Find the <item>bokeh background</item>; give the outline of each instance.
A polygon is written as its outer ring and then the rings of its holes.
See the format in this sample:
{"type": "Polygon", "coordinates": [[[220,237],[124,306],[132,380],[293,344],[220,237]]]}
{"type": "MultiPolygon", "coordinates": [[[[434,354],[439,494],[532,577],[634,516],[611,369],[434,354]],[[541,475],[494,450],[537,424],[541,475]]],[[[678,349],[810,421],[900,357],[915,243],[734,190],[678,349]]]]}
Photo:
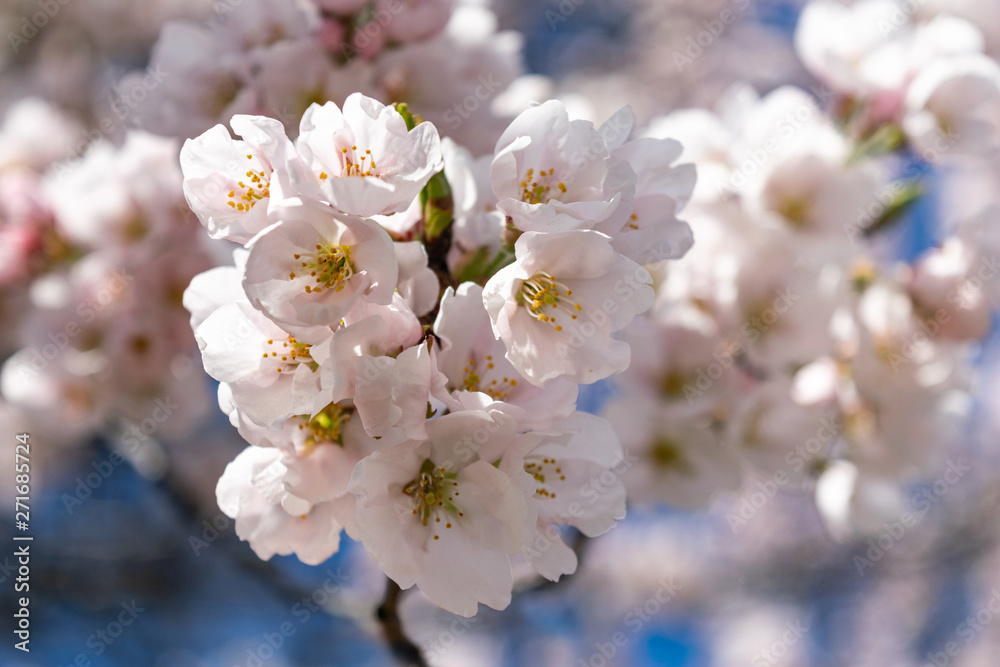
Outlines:
{"type": "MultiPolygon", "coordinates": [[[[976,349],[971,408],[949,451],[973,466],[939,496],[931,479],[906,487],[907,498],[934,497],[925,514],[862,573],[856,561],[870,552],[869,538],[833,536],[807,490],[780,489],[742,526],[727,520],[761,488],[749,481],[742,492],[721,495],[704,512],[635,506],[616,529],[581,546],[581,570],[554,586],[526,579],[509,609],[461,620],[435,608],[418,594],[406,596],[401,609],[405,628],[434,665],[674,666],[992,666],[1000,663],[1000,617],[990,609],[990,599],[1000,599],[998,424],[994,386],[1000,348],[994,331],[976,349]],[[957,656],[944,653],[949,641],[958,646],[957,656]]],[[[215,504],[214,482],[245,444],[214,405],[214,385],[200,373],[195,350],[193,367],[175,368],[179,385],[204,396],[196,430],[159,428],[134,448],[115,430],[57,447],[33,431],[31,654],[14,651],[10,632],[0,644],[0,663],[11,667],[90,664],[129,667],[396,665],[372,616],[385,582],[360,545],[348,542],[327,564],[310,568],[287,556],[260,562],[215,504]]],[[[524,70],[546,77],[550,92],[600,119],[628,102],[642,122],[681,107],[712,107],[734,81],[750,82],[761,94],[787,83],[809,86],[812,81],[794,53],[793,36],[802,2],[751,1],[692,65],[678,72],[671,59],[729,0],[494,0],[499,27],[522,34],[524,70]],[[546,11],[564,18],[553,26],[546,11]]],[[[68,0],[23,48],[0,47],[0,116],[26,98],[43,98],[74,120],[73,135],[84,138],[109,115],[109,89],[129,73],[146,67],[161,30],[168,20],[208,21],[212,10],[208,0],[68,0]]],[[[876,249],[886,258],[914,259],[938,240],[945,197],[930,195],[911,207],[876,249]]],[[[14,548],[0,548],[0,611],[8,627],[14,608],[14,548]]],[[[14,31],[43,4],[33,0],[5,0],[0,10],[0,33],[14,31]]],[[[43,404],[52,426],[79,418],[79,407],[60,394],[43,404]]],[[[0,328],[10,332],[27,307],[12,296],[0,298],[0,328]]],[[[34,140],[7,121],[0,152],[21,151],[34,140]]],[[[605,382],[585,390],[581,408],[597,411],[615,389],[605,382]]],[[[19,424],[7,407],[1,425],[6,468],[19,424]]],[[[13,525],[5,503],[0,544],[12,545],[13,525]]],[[[111,142],[122,142],[128,118],[105,133],[111,142]]],[[[944,182],[935,165],[922,165],[930,183],[944,182]]]]}

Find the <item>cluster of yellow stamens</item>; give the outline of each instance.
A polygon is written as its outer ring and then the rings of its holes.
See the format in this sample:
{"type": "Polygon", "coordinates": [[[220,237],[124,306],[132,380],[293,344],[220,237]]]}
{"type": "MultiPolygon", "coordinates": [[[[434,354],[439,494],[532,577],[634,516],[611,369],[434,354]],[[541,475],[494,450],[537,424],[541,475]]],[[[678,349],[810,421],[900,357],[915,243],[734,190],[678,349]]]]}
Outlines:
{"type": "Polygon", "coordinates": [[[509,399],[510,391],[518,384],[516,379],[505,376],[500,380],[494,379],[484,386],[481,376],[487,376],[495,367],[492,355],[486,355],[485,368],[477,364],[475,359],[470,359],[464,370],[465,376],[462,387],[465,391],[485,393],[495,400],[500,401],[505,401],[509,399]],[[481,372],[477,372],[477,366],[481,372]]]}
{"type": "MultiPolygon", "coordinates": [[[[554,173],[554,169],[544,170],[540,170],[537,179],[533,168],[529,168],[520,184],[522,193],[521,200],[530,204],[538,204],[548,202],[552,197],[551,193],[552,187],[546,180],[550,182],[554,173]]],[[[567,186],[562,182],[557,182],[556,186],[560,193],[565,194],[567,191],[567,186]]]]}
{"type": "MultiPolygon", "coordinates": [[[[237,190],[233,189],[227,194],[230,200],[226,204],[239,211],[249,211],[261,200],[269,197],[269,176],[263,171],[248,170],[245,175],[250,183],[240,180],[237,185],[243,192],[237,196],[237,190]],[[241,201],[234,201],[237,197],[241,201]]],[[[252,155],[248,154],[246,159],[253,159],[252,155]]]]}
{"type": "MultiPolygon", "coordinates": [[[[420,518],[422,524],[426,527],[432,515],[441,510],[455,514],[461,518],[465,515],[454,503],[455,498],[459,495],[457,488],[457,472],[448,472],[445,467],[436,467],[430,459],[425,459],[421,466],[419,476],[406,485],[403,489],[403,493],[414,498],[415,506],[412,510],[412,514],[420,518]]],[[[449,530],[452,526],[450,521],[445,521],[445,528],[449,530]]],[[[434,516],[435,523],[441,523],[441,516],[434,516]]],[[[435,540],[439,539],[439,535],[434,535],[435,540]]]]}
{"type": "MultiPolygon", "coordinates": [[[[375,159],[370,150],[366,149],[360,157],[358,155],[358,147],[355,145],[349,149],[345,147],[341,149],[343,156],[343,165],[340,177],[380,177],[375,159]]],[[[325,172],[321,172],[319,176],[321,180],[326,180],[329,175],[325,172]]]]}
{"type": "Polygon", "coordinates": [[[577,313],[583,310],[581,305],[568,299],[572,296],[572,291],[562,284],[558,282],[549,274],[542,272],[536,274],[523,282],[517,296],[519,302],[526,307],[535,319],[541,322],[553,324],[555,331],[561,332],[564,328],[555,322],[557,311],[561,307],[570,314],[571,319],[577,319],[577,313]],[[545,308],[551,308],[550,314],[546,312],[545,308]]]}
{"type": "Polygon", "coordinates": [[[790,226],[797,229],[802,229],[807,227],[811,210],[811,204],[809,200],[803,197],[796,197],[792,196],[786,198],[777,206],[776,211],[784,217],[790,226]]]}
{"type": "Polygon", "coordinates": [[[871,438],[875,435],[879,424],[879,414],[873,406],[860,402],[846,410],[843,430],[850,440],[857,442],[862,442],[871,438]]]}
{"type": "Polygon", "coordinates": [[[323,443],[331,443],[343,446],[343,436],[342,429],[351,419],[352,408],[345,408],[335,403],[331,403],[310,419],[309,415],[300,416],[301,422],[298,427],[299,431],[309,429],[310,433],[306,437],[304,443],[307,447],[323,443]]]}
{"type": "MultiPolygon", "coordinates": [[[[307,293],[321,293],[325,289],[334,289],[337,293],[344,289],[344,284],[355,272],[351,259],[350,246],[330,244],[316,244],[315,248],[316,252],[308,255],[303,260],[303,255],[299,253],[293,254],[293,258],[299,261],[300,267],[309,272],[309,276],[314,279],[314,284],[306,284],[303,290],[307,293]]],[[[298,275],[294,271],[289,273],[289,279],[294,280],[298,275]]]]}
{"type": "Polygon", "coordinates": [[[524,466],[526,472],[532,476],[539,484],[538,488],[535,492],[535,496],[551,499],[556,499],[556,493],[550,491],[543,486],[548,478],[552,482],[557,476],[560,481],[565,481],[566,478],[556,459],[547,457],[539,459],[536,455],[535,457],[526,458],[524,466]]]}
{"type": "Polygon", "coordinates": [[[315,371],[315,365],[310,352],[311,345],[297,341],[294,336],[289,336],[287,340],[280,343],[280,348],[274,339],[267,339],[263,359],[272,359],[278,362],[276,372],[280,373],[294,370],[299,364],[308,363],[315,371]]]}

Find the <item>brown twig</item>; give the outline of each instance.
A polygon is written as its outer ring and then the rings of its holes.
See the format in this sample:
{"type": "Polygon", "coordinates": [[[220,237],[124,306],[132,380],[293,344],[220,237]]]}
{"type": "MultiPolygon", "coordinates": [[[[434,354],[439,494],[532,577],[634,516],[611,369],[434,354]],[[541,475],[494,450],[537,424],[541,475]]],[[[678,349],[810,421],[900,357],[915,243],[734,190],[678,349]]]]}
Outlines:
{"type": "Polygon", "coordinates": [[[418,646],[413,643],[405,634],[398,613],[398,603],[401,593],[399,585],[391,579],[387,579],[387,584],[383,601],[377,610],[377,617],[382,625],[385,636],[395,657],[409,667],[428,667],[418,646]]]}

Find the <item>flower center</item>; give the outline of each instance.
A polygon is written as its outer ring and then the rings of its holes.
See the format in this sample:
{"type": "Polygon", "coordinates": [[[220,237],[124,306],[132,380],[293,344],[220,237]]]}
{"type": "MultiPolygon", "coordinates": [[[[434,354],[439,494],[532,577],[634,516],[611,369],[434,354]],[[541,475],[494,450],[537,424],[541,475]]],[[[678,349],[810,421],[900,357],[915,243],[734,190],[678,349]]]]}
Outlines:
{"type": "Polygon", "coordinates": [[[500,380],[494,379],[484,384],[486,378],[495,367],[492,355],[487,355],[484,364],[477,364],[475,359],[470,359],[464,370],[465,375],[462,385],[462,389],[472,392],[483,392],[490,396],[494,401],[505,401],[509,399],[510,391],[518,385],[516,379],[505,376],[500,380]]]}
{"type": "MultiPolygon", "coordinates": [[[[339,177],[372,177],[379,178],[381,177],[376,164],[375,159],[370,150],[366,149],[359,156],[359,150],[356,144],[349,148],[345,147],[341,149],[342,155],[342,170],[339,177]]],[[[321,180],[326,180],[329,176],[323,171],[319,176],[321,180]]]]}
{"type": "MultiPolygon", "coordinates": [[[[453,503],[455,497],[459,495],[457,488],[457,473],[447,471],[445,467],[436,467],[430,459],[425,459],[421,466],[419,476],[407,484],[403,489],[403,493],[414,499],[412,514],[420,518],[422,524],[426,526],[431,517],[441,510],[455,514],[461,517],[465,515],[453,503]]],[[[435,523],[441,523],[441,516],[435,516],[435,523]]],[[[449,529],[453,526],[447,521],[445,527],[449,529]]],[[[434,539],[439,539],[435,534],[434,539]]]]}
{"type": "Polygon", "coordinates": [[[806,228],[809,221],[809,215],[811,211],[811,202],[804,197],[788,196],[778,203],[775,209],[793,228],[800,229],[806,228]]]}
{"type": "Polygon", "coordinates": [[[691,472],[691,468],[683,454],[680,447],[675,443],[667,439],[661,439],[654,443],[649,452],[649,456],[654,465],[662,470],[675,470],[681,472],[691,472]]]}
{"type": "Polygon", "coordinates": [[[525,458],[524,468],[526,472],[534,478],[539,485],[535,492],[535,496],[551,499],[555,499],[557,494],[550,492],[545,486],[547,480],[551,482],[556,480],[565,481],[565,476],[556,459],[545,457],[530,456],[525,458]]]}
{"type": "Polygon", "coordinates": [[[343,428],[350,421],[353,408],[345,408],[335,403],[331,403],[310,419],[308,415],[299,416],[302,422],[298,425],[299,430],[308,430],[304,443],[308,447],[323,443],[331,443],[343,446],[343,428]]]}
{"type": "MultiPolygon", "coordinates": [[[[263,171],[248,170],[245,174],[246,180],[238,181],[237,187],[228,193],[228,205],[239,211],[249,211],[261,200],[269,197],[269,176],[263,171]]],[[[253,154],[246,155],[248,160],[253,160],[253,154]]]]}
{"type": "Polygon", "coordinates": [[[268,339],[264,347],[263,358],[276,362],[276,373],[294,371],[300,364],[305,363],[314,371],[319,367],[313,360],[310,351],[311,345],[297,341],[294,336],[289,336],[287,340],[279,344],[273,339],[268,339]]]}
{"type": "Polygon", "coordinates": [[[684,394],[684,390],[688,382],[688,377],[681,373],[675,371],[664,375],[660,380],[660,391],[663,396],[672,398],[676,398],[684,394]]]}
{"type": "Polygon", "coordinates": [[[557,332],[562,331],[563,327],[555,322],[560,308],[570,315],[571,319],[577,319],[577,313],[582,311],[581,305],[569,299],[573,292],[563,284],[557,281],[549,274],[542,272],[536,274],[527,280],[523,281],[517,296],[518,300],[531,314],[538,321],[552,324],[557,332]]]}
{"type": "MultiPolygon", "coordinates": [[[[520,184],[522,193],[521,198],[522,201],[530,204],[536,204],[547,203],[551,198],[551,185],[554,169],[541,170],[536,178],[535,173],[533,168],[529,168],[526,173],[525,178],[520,184]]],[[[557,182],[556,186],[560,193],[564,194],[568,191],[566,185],[562,182],[557,182]]]]}
{"type": "MultiPolygon", "coordinates": [[[[325,289],[333,289],[338,292],[344,289],[344,284],[355,272],[351,259],[350,246],[346,245],[325,244],[316,244],[315,248],[316,252],[304,255],[296,253],[292,258],[299,260],[301,268],[309,272],[309,277],[313,278],[315,284],[306,284],[303,290],[307,293],[320,293],[325,289]]],[[[294,280],[298,274],[294,272],[290,272],[289,278],[294,280]]]]}

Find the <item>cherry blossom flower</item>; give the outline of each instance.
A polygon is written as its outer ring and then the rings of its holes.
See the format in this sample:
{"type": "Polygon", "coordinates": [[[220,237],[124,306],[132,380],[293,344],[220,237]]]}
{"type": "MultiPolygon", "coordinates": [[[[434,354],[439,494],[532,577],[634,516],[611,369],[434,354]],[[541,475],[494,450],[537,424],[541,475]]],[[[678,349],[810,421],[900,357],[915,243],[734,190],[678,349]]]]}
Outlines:
{"type": "Polygon", "coordinates": [[[497,31],[497,16],[485,7],[461,1],[456,7],[443,33],[426,40],[407,43],[396,49],[382,51],[377,60],[377,80],[383,98],[405,101],[426,120],[477,155],[492,153],[497,138],[509,122],[509,117],[494,110],[495,98],[523,73],[521,53],[523,36],[513,31],[497,31]]]}
{"type": "Polygon", "coordinates": [[[520,454],[503,462],[520,464],[534,481],[533,499],[538,507],[537,533],[534,540],[522,549],[522,553],[536,570],[549,580],[556,581],[561,575],[574,573],[578,558],[551,527],[558,525],[572,525],[589,537],[595,537],[611,529],[625,514],[625,488],[620,475],[634,462],[625,458],[611,425],[599,417],[575,411],[570,417],[558,421],[551,430],[536,437],[522,437],[519,442],[520,454]]]}
{"type": "Polygon", "coordinates": [[[281,222],[258,239],[251,249],[247,260],[244,284],[249,301],[276,322],[292,326],[336,326],[359,299],[382,305],[390,303],[398,279],[398,267],[392,241],[386,232],[375,222],[337,212],[321,204],[305,202],[301,205],[283,208],[281,222]]]}
{"type": "Polygon", "coordinates": [[[500,414],[469,410],[446,415],[427,422],[428,439],[408,441],[369,456],[358,464],[348,489],[359,496],[354,521],[367,552],[380,568],[404,589],[415,585],[435,604],[451,612],[467,617],[475,614],[480,603],[501,610],[511,602],[512,576],[507,556],[518,553],[531,536],[536,518],[523,489],[532,481],[516,461],[505,461],[505,472],[483,457],[481,450],[508,450],[517,437],[513,420],[503,420],[500,414]]]}
{"type": "Polygon", "coordinates": [[[224,238],[245,244],[269,225],[268,213],[271,202],[271,183],[276,168],[281,168],[292,149],[280,123],[266,117],[237,115],[231,121],[232,129],[244,139],[234,141],[224,126],[217,125],[196,138],[186,141],[181,151],[180,159],[184,177],[184,192],[189,204],[213,238],[224,238]]]}
{"type": "Polygon", "coordinates": [[[942,247],[928,252],[915,266],[909,291],[918,310],[924,314],[925,319],[936,319],[941,323],[937,337],[957,340],[975,340],[985,336],[991,325],[990,308],[982,289],[982,280],[974,281],[976,252],[955,236],[946,240],[942,247]]]}
{"type": "Polygon", "coordinates": [[[740,458],[724,447],[718,434],[710,428],[710,420],[699,421],[681,418],[649,394],[632,394],[625,398],[613,400],[604,410],[604,416],[610,422],[621,441],[628,464],[622,473],[630,499],[641,504],[666,503],[672,506],[693,508],[707,506],[712,497],[723,490],[737,490],[742,479],[740,458]]]}
{"type": "Polygon", "coordinates": [[[302,158],[304,173],[298,175],[300,190],[329,203],[340,211],[359,216],[383,215],[404,211],[432,176],[443,168],[439,136],[433,124],[421,123],[408,132],[404,118],[393,108],[356,92],[348,97],[341,109],[331,102],[312,106],[303,114],[296,146],[302,158]]]}
{"type": "Polygon", "coordinates": [[[483,303],[483,289],[475,283],[468,282],[460,285],[457,289],[447,288],[441,299],[440,309],[434,325],[434,332],[441,344],[441,352],[437,355],[439,367],[448,379],[448,389],[454,393],[480,392],[488,396],[489,400],[503,402],[506,412],[515,415],[523,428],[541,430],[549,427],[554,419],[568,416],[574,411],[578,390],[575,384],[563,378],[555,378],[538,387],[525,380],[506,357],[504,343],[494,337],[491,321],[483,303]],[[512,413],[511,406],[519,410],[512,413]]]}
{"type": "Polygon", "coordinates": [[[623,161],[628,166],[620,165],[616,173],[622,184],[610,184],[609,190],[613,194],[619,191],[625,193],[625,200],[608,219],[593,228],[612,237],[612,245],[616,251],[644,265],[681,257],[691,246],[694,240],[690,227],[676,217],[692,195],[696,179],[694,164],[674,165],[683,149],[677,140],[644,138],[631,141],[613,149],[611,153],[611,161],[623,161]]]}
{"type": "Polygon", "coordinates": [[[649,308],[653,301],[652,278],[646,270],[613,250],[608,237],[597,232],[581,230],[548,234],[527,231],[515,243],[516,262],[498,272],[484,287],[483,299],[495,334],[507,347],[506,357],[520,373],[536,386],[560,376],[577,383],[591,383],[627,368],[631,359],[628,344],[610,338],[611,334],[626,326],[635,315],[649,308]]]}
{"type": "Polygon", "coordinates": [[[91,145],[81,160],[56,172],[46,174],[44,186],[61,234],[71,242],[95,249],[112,244],[125,248],[139,248],[155,240],[160,242],[177,229],[180,208],[183,204],[178,191],[180,176],[177,166],[177,147],[175,141],[137,131],[129,132],[121,149],[102,139],[91,145]]]}
{"type": "Polygon", "coordinates": [[[1000,106],[1000,65],[995,60],[979,54],[938,59],[924,69],[913,82],[906,97],[907,115],[903,123],[907,133],[921,152],[933,160],[952,152],[983,154],[1000,147],[1000,128],[996,119],[1000,106]]]}
{"type": "Polygon", "coordinates": [[[587,121],[571,120],[564,105],[556,101],[550,101],[525,111],[514,120],[499,139],[491,169],[491,183],[498,202],[497,206],[521,231],[559,232],[574,229],[588,229],[609,217],[620,203],[621,196],[617,194],[609,198],[605,191],[610,151],[595,127],[587,121]]]}
{"type": "MultiPolygon", "coordinates": [[[[279,327],[244,300],[222,306],[206,318],[196,331],[206,371],[216,379],[231,386],[233,402],[247,418],[263,427],[275,428],[295,414],[312,414],[331,401],[321,396],[320,387],[319,361],[313,358],[314,345],[299,339],[279,327]]],[[[322,360],[328,346],[318,342],[314,353],[322,360]]],[[[310,336],[312,340],[321,340],[321,333],[310,336]]],[[[333,333],[326,328],[327,340],[333,333]]]]}
{"type": "Polygon", "coordinates": [[[393,40],[403,42],[417,41],[438,33],[445,27],[449,20],[456,4],[456,0],[412,0],[401,5],[395,5],[389,0],[378,0],[377,6],[384,11],[392,11],[396,9],[392,18],[386,26],[388,37],[393,40]]]}
{"type": "Polygon", "coordinates": [[[496,200],[490,187],[489,176],[493,155],[485,155],[475,159],[469,150],[447,137],[442,140],[442,150],[444,157],[444,173],[451,187],[454,206],[454,221],[452,227],[452,245],[448,258],[449,267],[455,271],[472,257],[476,252],[485,249],[488,257],[495,257],[500,249],[506,216],[496,208],[496,200]]]}
{"type": "Polygon", "coordinates": [[[276,555],[295,555],[304,563],[318,565],[338,551],[342,526],[341,517],[349,518],[350,506],[333,502],[311,503],[285,490],[283,480],[288,471],[283,461],[286,455],[280,450],[249,446],[228,465],[218,483],[216,491],[219,506],[228,517],[235,519],[237,536],[249,543],[259,558],[267,560],[276,555]]]}
{"type": "Polygon", "coordinates": [[[396,289],[411,310],[419,317],[429,314],[438,304],[440,293],[440,282],[433,270],[428,267],[428,258],[426,248],[418,242],[394,243],[394,248],[399,268],[399,277],[396,289]]]}
{"type": "MultiPolygon", "coordinates": [[[[140,125],[149,132],[182,137],[193,137],[236,114],[254,113],[257,93],[252,77],[253,61],[245,57],[240,46],[218,36],[207,27],[179,21],[165,24],[150,57],[152,73],[170,72],[171,76],[164,76],[135,110],[140,125]]],[[[146,72],[136,72],[123,78],[118,86],[125,92],[142,88],[146,72]]]]}
{"type": "Polygon", "coordinates": [[[437,368],[433,350],[423,343],[420,324],[398,294],[393,303],[387,307],[362,304],[344,318],[345,326],[336,333],[329,345],[329,353],[323,363],[322,378],[324,390],[330,392],[334,401],[352,400],[367,432],[375,438],[399,431],[411,438],[424,438],[429,403],[433,400],[439,402],[446,400],[445,378],[437,368]]]}

